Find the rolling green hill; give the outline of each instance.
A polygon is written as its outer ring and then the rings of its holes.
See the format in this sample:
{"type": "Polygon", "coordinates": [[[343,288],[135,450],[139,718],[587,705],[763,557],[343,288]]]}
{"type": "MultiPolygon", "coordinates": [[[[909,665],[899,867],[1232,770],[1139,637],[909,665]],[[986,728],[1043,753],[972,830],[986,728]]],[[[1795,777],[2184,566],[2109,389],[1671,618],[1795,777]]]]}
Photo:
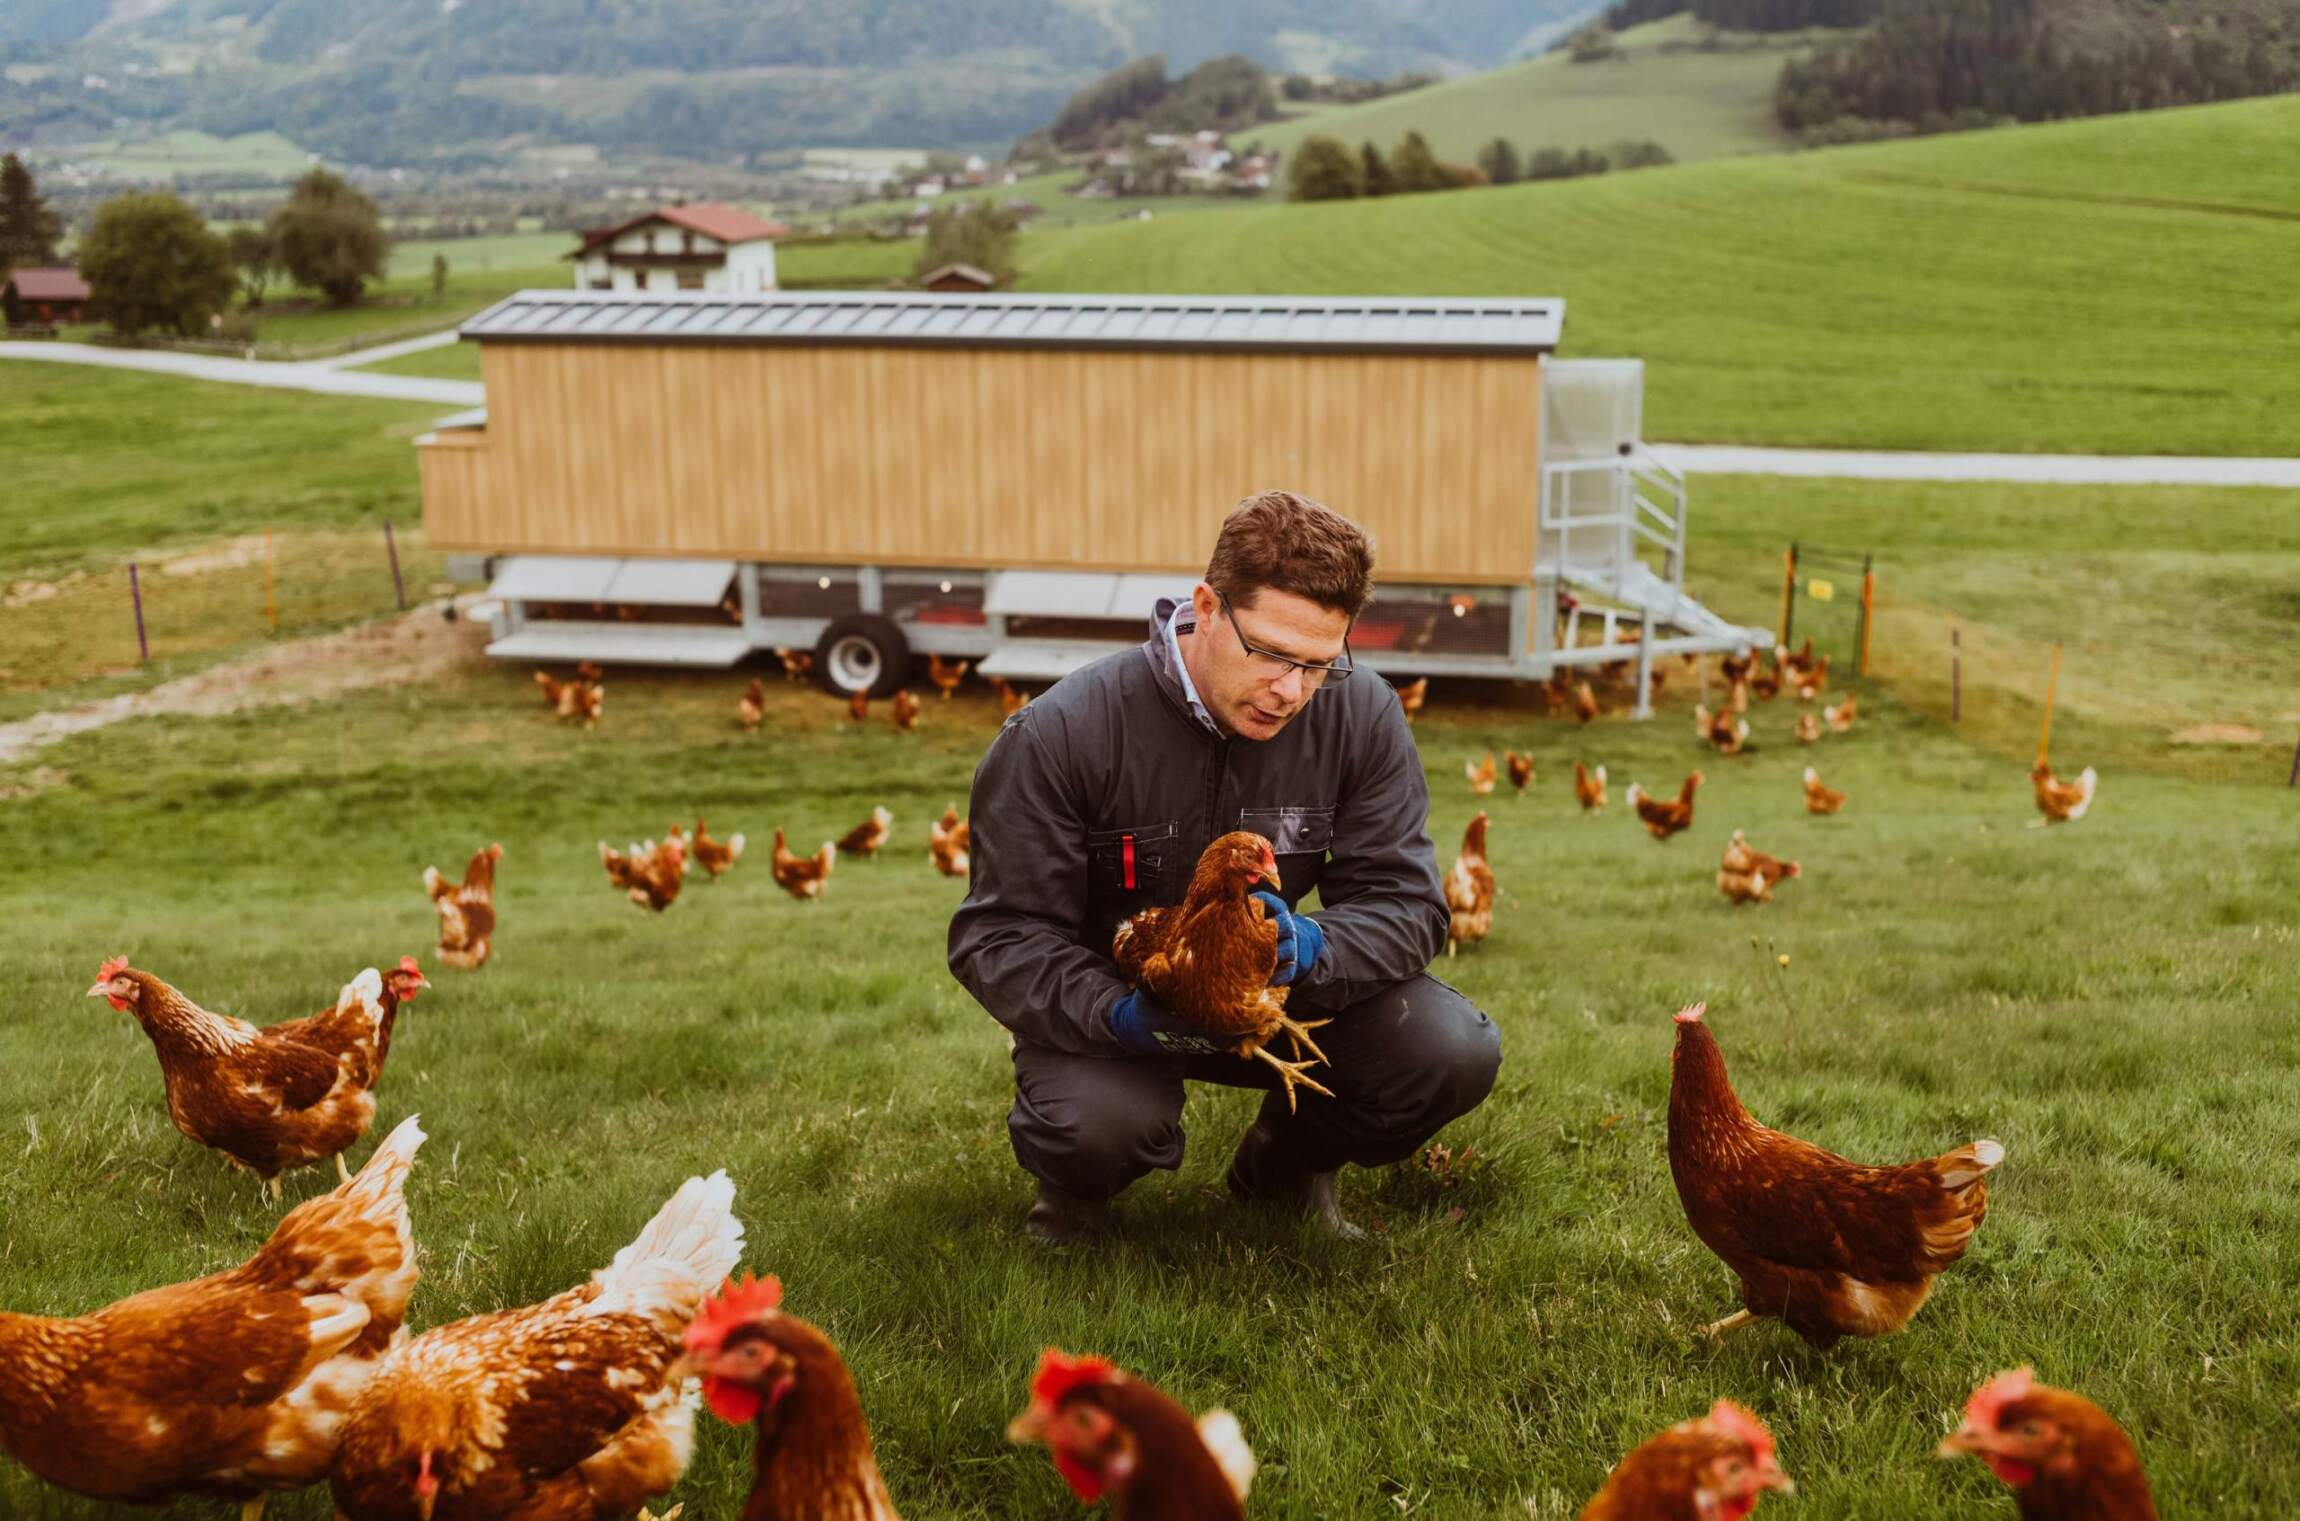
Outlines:
{"type": "Polygon", "coordinates": [[[1560,295],[1567,300],[1566,352],[1648,360],[1647,434],[1653,438],[1829,447],[2285,455],[2300,453],[2300,289],[2288,272],[2300,266],[2300,96],[1801,154],[1683,166],[1556,183],[1365,201],[1278,206],[1044,235],[1027,245],[1024,284],[1039,289],[1560,295]]]}
{"type": "Polygon", "coordinates": [[[1562,53],[1551,53],[1509,66],[1356,105],[1303,114],[1239,137],[1259,137],[1267,145],[1289,150],[1310,133],[1327,133],[1352,144],[1372,140],[1386,151],[1409,130],[1421,130],[1440,157],[1468,163],[1482,144],[1502,135],[1526,151],[1547,146],[1600,148],[1621,140],[1658,140],[1680,161],[1784,150],[1793,142],[1773,118],[1773,90],[1785,58],[1810,50],[1807,34],[1729,35],[1723,48],[1707,51],[1696,45],[1704,29],[1687,14],[1622,32],[1622,59],[1577,65],[1562,53]]]}

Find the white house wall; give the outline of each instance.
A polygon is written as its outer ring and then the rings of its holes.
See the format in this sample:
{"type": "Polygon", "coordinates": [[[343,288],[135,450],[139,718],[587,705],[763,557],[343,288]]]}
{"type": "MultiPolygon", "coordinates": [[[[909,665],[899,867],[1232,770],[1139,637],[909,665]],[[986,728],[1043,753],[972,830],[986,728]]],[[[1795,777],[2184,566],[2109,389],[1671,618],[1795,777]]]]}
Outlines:
{"type": "Polygon", "coordinates": [[[735,245],[728,250],[725,267],[706,279],[707,288],[739,293],[766,292],[777,289],[775,250],[771,239],[761,239],[735,245]]]}

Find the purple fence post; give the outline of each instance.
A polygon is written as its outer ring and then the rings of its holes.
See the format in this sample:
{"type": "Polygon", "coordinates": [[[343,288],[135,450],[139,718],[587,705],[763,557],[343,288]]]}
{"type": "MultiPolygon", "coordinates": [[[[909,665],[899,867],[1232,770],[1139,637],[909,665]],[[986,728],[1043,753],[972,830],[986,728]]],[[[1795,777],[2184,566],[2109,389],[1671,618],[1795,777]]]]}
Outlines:
{"type": "Polygon", "coordinates": [[[1961,630],[1952,625],[1952,722],[1961,722],[1961,630]]]}
{"type": "Polygon", "coordinates": [[[383,526],[394,583],[398,608],[404,611],[407,606],[401,569],[391,522],[385,519],[383,526]]]}
{"type": "Polygon", "coordinates": [[[140,663],[149,663],[149,650],[140,592],[140,582],[137,564],[131,561],[129,566],[132,596],[140,653],[140,663]]]}
{"type": "Polygon", "coordinates": [[[2300,786],[2300,743],[2296,743],[2293,765],[2287,787],[2300,786]]]}

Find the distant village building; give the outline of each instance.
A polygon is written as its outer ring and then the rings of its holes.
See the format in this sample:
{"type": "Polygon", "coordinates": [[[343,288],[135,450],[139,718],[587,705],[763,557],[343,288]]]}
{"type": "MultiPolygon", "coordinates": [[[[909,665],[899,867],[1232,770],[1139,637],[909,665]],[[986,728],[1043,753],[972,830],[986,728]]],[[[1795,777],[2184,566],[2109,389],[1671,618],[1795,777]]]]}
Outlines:
{"type": "Polygon", "coordinates": [[[982,293],[994,290],[998,282],[995,275],[976,266],[963,263],[950,263],[935,269],[921,279],[920,288],[931,291],[958,293],[982,293]]]}
{"type": "Polygon", "coordinates": [[[84,321],[92,290],[73,267],[32,267],[11,271],[0,289],[0,309],[9,325],[57,325],[84,321]]]}
{"type": "Polygon", "coordinates": [[[765,293],[777,289],[774,239],[788,235],[791,229],[723,203],[703,202],[662,207],[614,225],[583,232],[581,245],[569,257],[575,261],[575,283],[578,289],[630,291],[702,290],[723,293],[765,293]]]}

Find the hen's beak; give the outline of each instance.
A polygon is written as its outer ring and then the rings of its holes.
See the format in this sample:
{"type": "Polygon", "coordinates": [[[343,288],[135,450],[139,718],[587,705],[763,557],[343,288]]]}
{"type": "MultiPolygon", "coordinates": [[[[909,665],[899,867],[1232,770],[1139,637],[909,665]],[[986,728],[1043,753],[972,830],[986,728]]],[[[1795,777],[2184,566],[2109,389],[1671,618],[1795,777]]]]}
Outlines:
{"type": "Polygon", "coordinates": [[[1010,1443],[1025,1445],[1043,1442],[1046,1437],[1047,1425],[1046,1414],[1034,1403],[1016,1415],[1006,1429],[1006,1436],[1010,1443]]]}
{"type": "Polygon", "coordinates": [[[100,981],[88,990],[86,996],[93,998],[108,998],[112,996],[108,982],[100,981]]]}
{"type": "Polygon", "coordinates": [[[1776,1466],[1768,1464],[1760,1473],[1758,1477],[1760,1486],[1785,1494],[1793,1493],[1795,1489],[1793,1481],[1783,1470],[1776,1466]]]}
{"type": "Polygon", "coordinates": [[[1988,1439],[1990,1434],[1983,1428],[1968,1422],[1947,1436],[1936,1449],[1936,1458],[1947,1458],[1963,1455],[1983,1455],[1989,1450],[1988,1439]]]}
{"type": "Polygon", "coordinates": [[[1282,889],[1282,883],[1274,856],[1264,858],[1260,874],[1272,889],[1282,889]]]}

